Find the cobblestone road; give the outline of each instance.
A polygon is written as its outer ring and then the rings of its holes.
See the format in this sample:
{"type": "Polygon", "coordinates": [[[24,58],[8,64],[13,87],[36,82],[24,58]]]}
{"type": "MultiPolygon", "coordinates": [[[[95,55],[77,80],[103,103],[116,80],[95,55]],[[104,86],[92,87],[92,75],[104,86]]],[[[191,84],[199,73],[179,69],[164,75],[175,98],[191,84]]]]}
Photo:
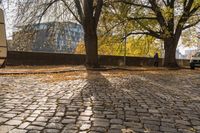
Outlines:
{"type": "Polygon", "coordinates": [[[46,75],[38,75],[0,76],[0,133],[4,133],[8,132],[15,133],[37,133],[41,132],[46,133],[77,133],[108,133],[165,133],[200,133],[200,71],[197,70],[193,71],[188,70],[170,71],[164,70],[159,72],[154,71],[134,72],[123,71],[99,72],[82,72],[46,75]]]}

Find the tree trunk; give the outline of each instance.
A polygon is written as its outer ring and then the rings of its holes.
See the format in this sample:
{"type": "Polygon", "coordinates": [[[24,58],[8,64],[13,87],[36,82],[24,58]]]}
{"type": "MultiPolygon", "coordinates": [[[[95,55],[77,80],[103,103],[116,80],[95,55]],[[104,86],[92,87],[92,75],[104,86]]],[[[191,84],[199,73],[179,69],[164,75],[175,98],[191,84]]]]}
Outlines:
{"type": "Polygon", "coordinates": [[[94,29],[89,26],[88,25],[87,29],[85,29],[84,39],[85,43],[86,55],[86,66],[94,68],[99,67],[98,58],[98,48],[97,35],[95,27],[94,29]]]}
{"type": "Polygon", "coordinates": [[[178,43],[178,41],[176,41],[172,38],[167,38],[169,39],[165,39],[164,42],[165,55],[164,60],[164,67],[173,67],[171,68],[179,67],[176,60],[176,51],[178,43]]]}

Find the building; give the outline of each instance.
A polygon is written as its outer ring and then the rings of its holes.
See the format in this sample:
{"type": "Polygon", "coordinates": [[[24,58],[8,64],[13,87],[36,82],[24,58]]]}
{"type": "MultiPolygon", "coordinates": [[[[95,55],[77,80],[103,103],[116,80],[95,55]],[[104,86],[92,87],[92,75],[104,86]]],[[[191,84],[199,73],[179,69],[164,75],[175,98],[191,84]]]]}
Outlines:
{"type": "Polygon", "coordinates": [[[185,59],[186,58],[185,55],[182,54],[178,48],[176,51],[176,59],[185,59]]]}
{"type": "Polygon", "coordinates": [[[197,49],[192,49],[188,50],[185,50],[185,54],[187,59],[189,59],[198,51],[200,50],[197,49]]]}
{"type": "Polygon", "coordinates": [[[81,25],[76,23],[70,22],[50,22],[46,23],[43,23],[31,25],[22,26],[18,26],[17,28],[17,32],[13,32],[13,47],[10,49],[17,51],[23,51],[42,52],[59,52],[70,53],[74,53],[75,49],[77,46],[79,42],[83,40],[84,33],[81,25]]]}

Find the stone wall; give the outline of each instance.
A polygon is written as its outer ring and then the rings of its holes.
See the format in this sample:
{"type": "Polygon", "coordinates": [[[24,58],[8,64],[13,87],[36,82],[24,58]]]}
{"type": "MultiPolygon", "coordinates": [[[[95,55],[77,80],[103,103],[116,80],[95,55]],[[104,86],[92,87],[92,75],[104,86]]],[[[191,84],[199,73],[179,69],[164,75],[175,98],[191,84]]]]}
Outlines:
{"type": "MultiPolygon", "coordinates": [[[[56,53],[48,53],[28,52],[22,52],[10,51],[8,52],[7,65],[11,66],[24,65],[79,65],[84,64],[85,60],[85,55],[70,54],[56,53]]],[[[126,57],[126,65],[131,66],[152,66],[153,64],[153,58],[139,57],[126,57]]],[[[107,65],[118,66],[123,65],[124,59],[124,57],[122,56],[99,56],[99,60],[101,65],[107,65]]],[[[188,66],[189,64],[189,60],[177,60],[180,66],[188,66]]],[[[159,64],[161,65],[163,61],[164,60],[160,59],[159,64]]]]}

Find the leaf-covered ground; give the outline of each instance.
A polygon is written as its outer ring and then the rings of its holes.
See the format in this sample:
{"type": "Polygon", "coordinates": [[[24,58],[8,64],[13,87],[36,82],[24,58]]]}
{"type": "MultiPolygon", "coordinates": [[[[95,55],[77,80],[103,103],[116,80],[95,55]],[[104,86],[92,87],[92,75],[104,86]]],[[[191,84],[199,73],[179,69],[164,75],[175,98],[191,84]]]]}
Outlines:
{"type": "MultiPolygon", "coordinates": [[[[109,69],[101,71],[95,71],[73,68],[73,71],[59,71],[56,74],[54,68],[49,68],[48,73],[14,74],[6,74],[0,75],[0,133],[13,132],[18,132],[22,133],[31,132],[52,132],[73,133],[80,132],[97,133],[101,132],[116,133],[120,132],[127,133],[200,133],[200,70],[180,69],[182,70],[170,70],[162,68],[137,68],[133,67],[125,70],[120,69],[109,69]]],[[[7,72],[10,70],[7,67],[7,72]]]]}

